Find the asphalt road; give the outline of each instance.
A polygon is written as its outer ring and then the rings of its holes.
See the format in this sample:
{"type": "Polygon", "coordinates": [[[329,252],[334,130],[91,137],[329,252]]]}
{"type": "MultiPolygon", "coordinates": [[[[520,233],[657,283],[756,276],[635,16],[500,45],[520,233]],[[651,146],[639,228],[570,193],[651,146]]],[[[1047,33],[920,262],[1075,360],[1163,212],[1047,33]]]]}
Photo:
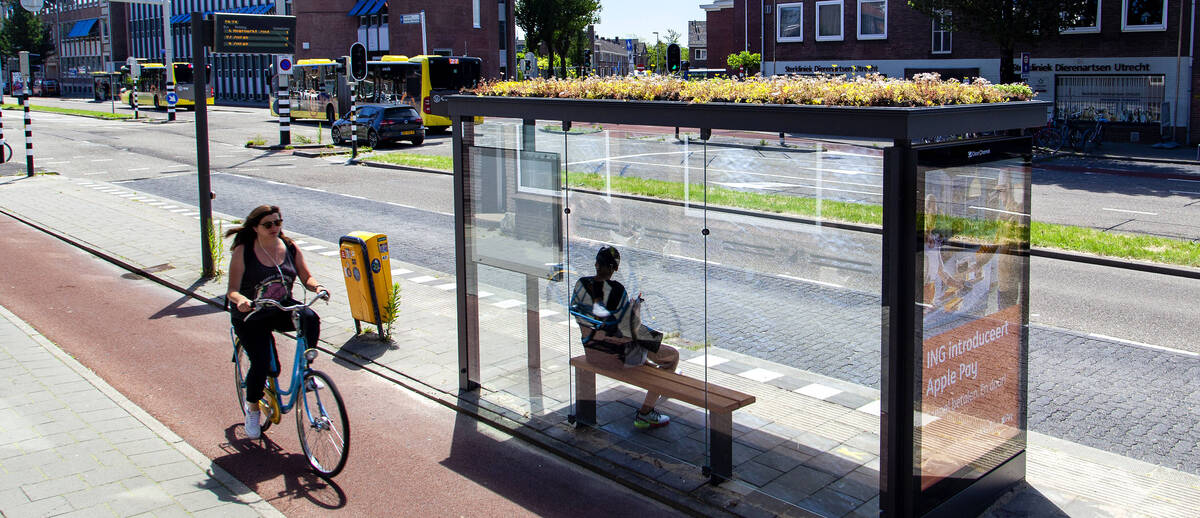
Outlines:
{"type": "MultiPolygon", "coordinates": [[[[313,365],[331,376],[345,398],[351,425],[350,457],[345,470],[331,482],[312,475],[301,452],[290,414],[258,441],[245,439],[233,386],[227,314],[120,269],[10,219],[0,217],[0,302],[277,508],[288,516],[622,516],[626,515],[675,516],[680,514],[599,476],[542,451],[374,375],[350,369],[324,355],[313,365]],[[28,264],[38,264],[38,275],[29,275],[28,264]]],[[[291,348],[281,341],[280,352],[286,364],[291,348]]]]}

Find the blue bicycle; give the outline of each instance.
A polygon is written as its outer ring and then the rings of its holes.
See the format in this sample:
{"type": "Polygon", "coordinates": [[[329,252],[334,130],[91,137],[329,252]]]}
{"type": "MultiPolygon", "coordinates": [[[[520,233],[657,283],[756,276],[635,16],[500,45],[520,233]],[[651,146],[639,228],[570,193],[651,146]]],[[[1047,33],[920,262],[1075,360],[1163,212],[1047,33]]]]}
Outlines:
{"type": "MultiPolygon", "coordinates": [[[[303,451],[313,469],[321,476],[328,478],[338,475],[346,465],[350,440],[350,428],[342,397],[331,379],[325,373],[309,368],[318,356],[318,350],[307,343],[299,322],[299,311],[322,299],[328,300],[329,292],[323,291],[311,303],[286,306],[272,299],[258,299],[252,302],[254,309],[247,317],[266,307],[274,307],[290,313],[296,332],[297,344],[289,388],[281,391],[276,375],[268,378],[260,406],[264,411],[261,429],[264,434],[272,424],[279,423],[282,415],[299,406],[296,416],[297,431],[303,451]]],[[[239,406],[245,413],[246,393],[245,374],[250,364],[249,356],[231,329],[234,351],[235,377],[239,406]]]]}

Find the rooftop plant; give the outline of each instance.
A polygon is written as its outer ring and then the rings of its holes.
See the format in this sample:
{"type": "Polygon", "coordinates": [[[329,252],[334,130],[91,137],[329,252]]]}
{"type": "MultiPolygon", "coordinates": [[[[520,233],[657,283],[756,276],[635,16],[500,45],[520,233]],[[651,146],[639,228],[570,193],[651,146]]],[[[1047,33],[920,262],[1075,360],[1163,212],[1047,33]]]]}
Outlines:
{"type": "Polygon", "coordinates": [[[982,78],[969,82],[961,82],[955,79],[943,80],[935,73],[917,75],[911,80],[888,78],[878,74],[851,77],[826,75],[757,77],[748,79],[708,79],[691,81],[669,76],[633,77],[590,77],[582,79],[535,79],[523,81],[492,81],[481,84],[473,93],[485,96],[678,101],[695,103],[722,102],[765,104],[793,104],[839,106],[883,106],[904,107],[991,103],[1031,100],[1035,95],[1029,86],[1021,83],[993,84],[982,78]]]}

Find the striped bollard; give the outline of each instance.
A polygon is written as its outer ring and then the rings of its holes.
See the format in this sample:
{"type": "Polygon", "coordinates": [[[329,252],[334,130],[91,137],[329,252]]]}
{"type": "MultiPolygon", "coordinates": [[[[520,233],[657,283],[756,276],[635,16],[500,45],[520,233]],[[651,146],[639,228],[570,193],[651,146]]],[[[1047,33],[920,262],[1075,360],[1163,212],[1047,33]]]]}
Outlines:
{"type": "Polygon", "coordinates": [[[24,118],[25,140],[27,174],[28,178],[34,176],[34,163],[31,121],[30,111],[28,95],[22,96],[22,102],[24,118]]]}
{"type": "Polygon", "coordinates": [[[174,82],[168,82],[167,85],[168,107],[168,121],[176,121],[176,103],[169,101],[175,95],[176,91],[176,86],[174,82]]]}
{"type": "Polygon", "coordinates": [[[138,100],[138,95],[135,87],[130,93],[130,97],[132,102],[133,112],[133,119],[139,119],[138,100]]]}
{"type": "Polygon", "coordinates": [[[277,108],[279,117],[280,147],[290,145],[291,141],[290,134],[290,95],[288,87],[288,80],[286,75],[280,74],[279,79],[277,99],[277,108]]]}
{"type": "Polygon", "coordinates": [[[356,102],[356,83],[351,83],[350,90],[350,117],[351,135],[352,155],[348,163],[355,163],[356,161],[358,146],[357,125],[356,102]]]}
{"type": "MultiPolygon", "coordinates": [[[[4,149],[5,143],[3,129],[2,109],[0,109],[0,164],[4,163],[13,157],[4,158],[4,149]]],[[[0,104],[3,104],[2,100],[0,100],[0,104]]]]}

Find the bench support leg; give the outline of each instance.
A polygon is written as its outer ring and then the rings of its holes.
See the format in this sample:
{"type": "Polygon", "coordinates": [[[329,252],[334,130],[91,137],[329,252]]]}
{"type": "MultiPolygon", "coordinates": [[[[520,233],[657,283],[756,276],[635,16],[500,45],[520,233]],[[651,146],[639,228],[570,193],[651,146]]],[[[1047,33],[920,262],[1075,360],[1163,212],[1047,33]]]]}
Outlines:
{"type": "Polygon", "coordinates": [[[576,377],[576,410],[575,408],[576,422],[591,425],[596,425],[596,377],[594,372],[579,369],[575,369],[576,377]]]}
{"type": "Polygon", "coordinates": [[[713,479],[717,481],[724,481],[732,478],[733,459],[732,452],[733,439],[732,434],[732,412],[712,412],[711,416],[710,443],[710,461],[713,479]]]}

